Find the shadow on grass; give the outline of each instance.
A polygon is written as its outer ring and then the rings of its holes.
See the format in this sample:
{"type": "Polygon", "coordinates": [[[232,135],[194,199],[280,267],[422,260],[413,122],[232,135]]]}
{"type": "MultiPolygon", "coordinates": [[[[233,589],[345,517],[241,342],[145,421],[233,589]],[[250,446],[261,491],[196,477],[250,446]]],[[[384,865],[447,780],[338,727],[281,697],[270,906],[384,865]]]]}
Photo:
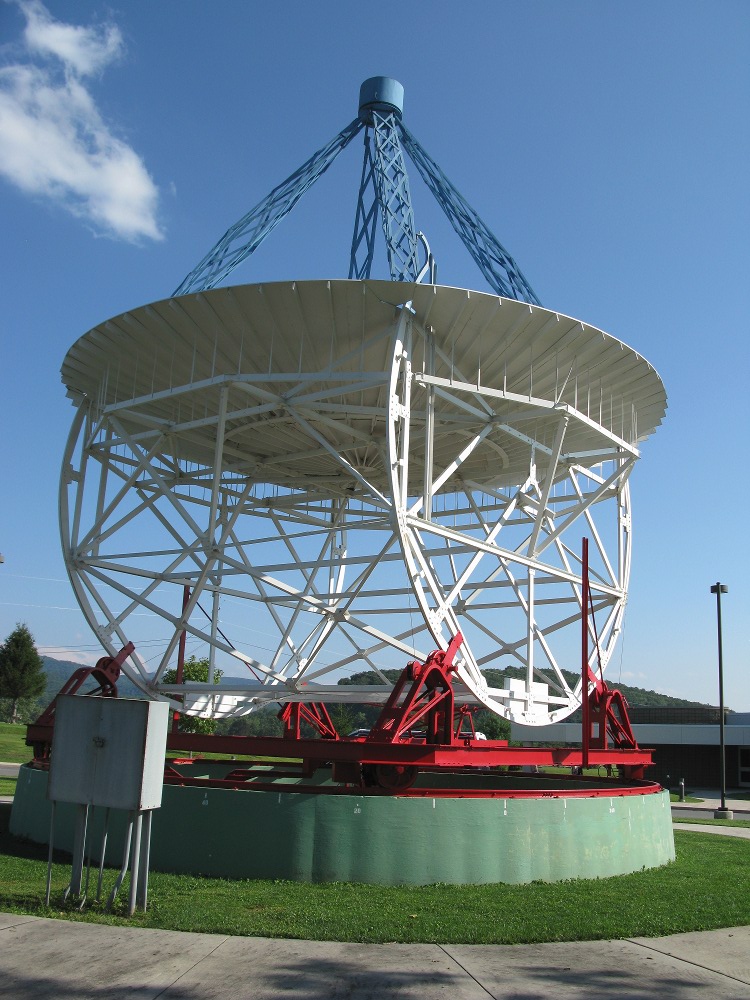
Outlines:
{"type": "MultiPolygon", "coordinates": [[[[12,803],[0,803],[0,855],[33,860],[42,860],[46,862],[48,858],[48,845],[40,844],[13,836],[9,831],[10,820],[12,807],[12,803]]],[[[53,862],[58,863],[70,863],[72,854],[57,849],[53,853],[53,862]]]]}

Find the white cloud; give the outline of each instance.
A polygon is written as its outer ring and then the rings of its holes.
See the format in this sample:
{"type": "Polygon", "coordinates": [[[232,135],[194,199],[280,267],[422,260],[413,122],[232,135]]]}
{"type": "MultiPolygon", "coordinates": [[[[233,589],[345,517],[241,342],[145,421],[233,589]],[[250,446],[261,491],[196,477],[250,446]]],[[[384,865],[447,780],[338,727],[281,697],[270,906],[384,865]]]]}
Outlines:
{"type": "Polygon", "coordinates": [[[24,37],[29,50],[40,54],[57,56],[79,76],[87,76],[102,69],[123,52],[123,38],[117,25],[108,25],[100,29],[65,24],[54,20],[39,0],[22,0],[19,4],[27,20],[24,37]]]}
{"type": "Polygon", "coordinates": [[[115,135],[101,116],[82,78],[101,70],[122,52],[122,37],[117,27],[85,28],[54,21],[39,0],[18,3],[27,18],[25,41],[29,54],[52,57],[52,65],[39,65],[29,61],[0,68],[0,174],[26,193],[48,197],[76,215],[88,220],[100,231],[131,241],[145,238],[162,239],[156,216],[159,193],[141,158],[129,145],[115,135]]]}

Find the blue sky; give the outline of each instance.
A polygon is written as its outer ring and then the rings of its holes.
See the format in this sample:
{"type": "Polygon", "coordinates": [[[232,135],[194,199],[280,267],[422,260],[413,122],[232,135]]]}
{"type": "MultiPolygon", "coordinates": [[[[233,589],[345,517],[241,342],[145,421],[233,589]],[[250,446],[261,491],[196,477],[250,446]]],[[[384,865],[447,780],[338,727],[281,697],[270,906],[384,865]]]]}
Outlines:
{"type": "MultiPolygon", "coordinates": [[[[167,0],[149,4],[0,2],[0,362],[3,375],[0,513],[0,637],[24,620],[43,651],[89,662],[100,654],[67,583],[58,537],[57,498],[60,459],[73,412],[59,379],[59,366],[72,342],[98,322],[132,307],[167,296],[227,228],[356,115],[359,84],[370,75],[392,75],[405,85],[405,122],[518,261],[544,305],[603,328],[641,352],[661,374],[670,398],[666,422],[646,445],[633,479],[635,550],[624,638],[607,677],[707,702],[717,700],[715,604],[708,587],[719,579],[731,589],[723,604],[726,703],[750,711],[748,542],[744,527],[748,488],[748,267],[750,127],[750,7],[744,2],[565,2],[381,3],[374,7],[341,2],[240,3],[167,0]]],[[[346,276],[360,164],[355,142],[232,281],[346,276]]],[[[484,281],[424,190],[414,185],[416,225],[428,233],[443,283],[485,289],[484,281]]]]}

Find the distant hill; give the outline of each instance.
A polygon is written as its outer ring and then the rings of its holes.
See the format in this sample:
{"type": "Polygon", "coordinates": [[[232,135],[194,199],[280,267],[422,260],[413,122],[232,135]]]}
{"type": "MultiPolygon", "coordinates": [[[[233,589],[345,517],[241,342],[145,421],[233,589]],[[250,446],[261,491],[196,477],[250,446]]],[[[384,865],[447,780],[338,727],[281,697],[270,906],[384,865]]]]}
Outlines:
{"type": "Polygon", "coordinates": [[[629,705],[634,707],[657,706],[682,707],[714,707],[707,704],[662,694],[655,691],[621,683],[617,683],[605,676],[609,686],[617,689],[623,694],[629,705]]]}
{"type": "MultiPolygon", "coordinates": [[[[615,688],[621,692],[630,706],[707,707],[714,707],[698,702],[674,697],[659,693],[655,691],[617,682],[605,674],[605,679],[610,687],[615,688]]],[[[509,667],[504,670],[489,669],[482,671],[491,687],[502,687],[504,678],[522,678],[526,675],[522,669],[509,667]]],[[[575,687],[581,675],[570,671],[562,670],[563,675],[571,687],[575,687]]]]}

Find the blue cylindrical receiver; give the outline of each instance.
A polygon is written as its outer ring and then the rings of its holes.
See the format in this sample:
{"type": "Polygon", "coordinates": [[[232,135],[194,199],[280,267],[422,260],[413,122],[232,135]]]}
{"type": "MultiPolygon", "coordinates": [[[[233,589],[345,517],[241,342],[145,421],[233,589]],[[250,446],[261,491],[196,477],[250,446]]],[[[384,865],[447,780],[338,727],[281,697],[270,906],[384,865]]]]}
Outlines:
{"type": "Polygon", "coordinates": [[[372,77],[363,82],[360,89],[359,108],[359,118],[366,124],[372,124],[372,112],[376,110],[384,114],[393,113],[400,119],[402,117],[404,92],[403,85],[394,79],[386,77],[372,77]]]}

